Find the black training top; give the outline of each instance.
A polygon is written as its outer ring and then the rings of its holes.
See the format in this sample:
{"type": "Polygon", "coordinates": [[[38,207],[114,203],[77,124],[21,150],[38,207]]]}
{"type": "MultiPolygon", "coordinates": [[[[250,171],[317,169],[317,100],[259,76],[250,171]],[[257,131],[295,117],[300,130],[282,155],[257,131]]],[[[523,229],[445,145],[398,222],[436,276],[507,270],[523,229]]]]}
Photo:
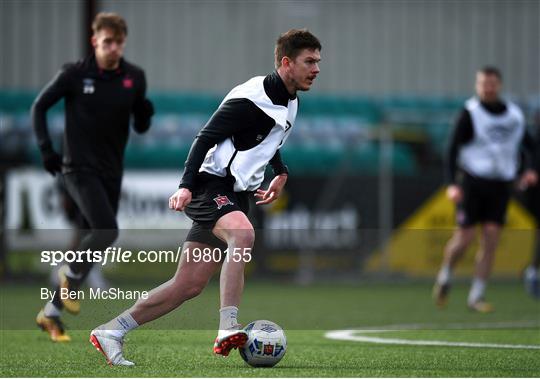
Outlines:
{"type": "MultiPolygon", "coordinates": [[[[235,98],[226,101],[222,104],[199,133],[192,145],[186,162],[183,176],[179,187],[192,190],[196,184],[197,175],[207,153],[212,147],[228,138],[232,138],[235,149],[239,151],[246,151],[258,145],[265,139],[276,124],[274,120],[250,100],[246,98],[235,98]]],[[[289,100],[295,99],[297,95],[290,95],[277,72],[265,76],[263,83],[264,91],[271,103],[277,105],[287,107],[289,100]]],[[[276,175],[288,173],[288,169],[283,163],[278,149],[269,163],[276,175]]],[[[252,159],[257,162],[257,156],[252,159]]]]}
{"type": "Polygon", "coordinates": [[[98,67],[95,56],[91,56],[78,62],[65,64],[57,75],[39,94],[32,107],[32,122],[40,150],[44,153],[52,151],[52,146],[47,127],[46,111],[61,99],[65,98],[65,128],[63,144],[63,172],[82,171],[96,172],[103,176],[117,176],[123,173],[123,156],[129,133],[130,114],[134,114],[134,129],[140,134],[149,129],[151,114],[145,105],[146,82],[144,70],[122,59],[117,70],[103,70],[98,67]]]}
{"type": "MultiPolygon", "coordinates": [[[[457,170],[457,160],[459,148],[473,139],[474,135],[474,129],[471,116],[467,109],[463,108],[456,121],[454,129],[449,142],[446,155],[445,170],[445,178],[447,183],[451,184],[456,182],[457,170]]],[[[533,138],[526,129],[523,139],[522,146],[522,150],[526,158],[524,163],[526,167],[530,167],[535,162],[531,162],[533,153],[535,149],[533,138]]],[[[497,115],[504,114],[507,110],[507,105],[502,101],[499,100],[491,103],[481,102],[481,106],[490,113],[497,115]]]]}

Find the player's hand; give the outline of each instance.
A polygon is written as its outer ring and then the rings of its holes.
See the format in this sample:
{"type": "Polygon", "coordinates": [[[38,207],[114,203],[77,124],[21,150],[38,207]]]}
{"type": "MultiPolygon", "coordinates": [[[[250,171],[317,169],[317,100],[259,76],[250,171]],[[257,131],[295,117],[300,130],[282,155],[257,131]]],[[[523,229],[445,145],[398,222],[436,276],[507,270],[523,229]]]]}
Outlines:
{"type": "Polygon", "coordinates": [[[192,194],[190,190],[186,188],[179,188],[169,199],[169,208],[176,211],[183,211],[187,205],[191,202],[192,198],[192,194]]]}
{"type": "Polygon", "coordinates": [[[43,165],[46,171],[47,171],[53,176],[61,172],[62,160],[61,154],[56,153],[53,149],[48,151],[42,152],[43,165]]]}
{"type": "Polygon", "coordinates": [[[154,107],[152,102],[148,99],[144,99],[142,109],[142,113],[145,118],[149,118],[153,116],[155,113],[154,107]]]}
{"type": "Polygon", "coordinates": [[[518,182],[518,189],[522,191],[526,190],[528,188],[534,186],[538,183],[538,175],[536,171],[531,169],[528,169],[523,173],[518,182]]]}
{"type": "Polygon", "coordinates": [[[147,132],[151,125],[151,119],[154,114],[154,107],[152,103],[149,99],[144,99],[143,101],[137,104],[134,110],[134,121],[133,128],[140,134],[147,132]]]}
{"type": "Polygon", "coordinates": [[[282,191],[284,187],[287,180],[287,174],[283,174],[275,176],[267,190],[263,190],[259,189],[256,192],[254,196],[262,200],[256,202],[257,205],[268,204],[272,202],[278,198],[282,191]]]}
{"type": "Polygon", "coordinates": [[[455,203],[459,203],[463,198],[463,192],[460,186],[456,185],[449,185],[446,191],[446,194],[449,199],[455,203]]]}

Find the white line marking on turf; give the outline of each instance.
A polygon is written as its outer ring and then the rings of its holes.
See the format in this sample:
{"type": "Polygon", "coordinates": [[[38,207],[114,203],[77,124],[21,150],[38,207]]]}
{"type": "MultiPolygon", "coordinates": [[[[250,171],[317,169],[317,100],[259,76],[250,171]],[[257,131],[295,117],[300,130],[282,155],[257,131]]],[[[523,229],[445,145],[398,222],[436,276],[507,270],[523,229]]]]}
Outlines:
{"type": "Polygon", "coordinates": [[[403,324],[394,324],[383,326],[367,327],[361,329],[363,330],[372,330],[376,329],[378,330],[382,329],[415,330],[423,329],[424,330],[464,329],[495,329],[534,328],[540,328],[540,320],[522,320],[520,321],[483,322],[479,323],[450,323],[446,324],[436,323],[425,323],[403,324]]]}
{"type": "Polygon", "coordinates": [[[538,321],[521,321],[519,322],[476,323],[474,324],[457,323],[444,325],[428,324],[415,324],[393,325],[378,327],[373,327],[362,329],[358,329],[336,330],[325,333],[325,337],[330,339],[337,340],[383,344],[408,345],[421,346],[441,346],[464,347],[498,348],[503,349],[540,349],[540,345],[508,344],[465,342],[460,342],[433,340],[417,340],[393,338],[376,337],[366,336],[361,334],[393,332],[412,330],[433,330],[433,328],[446,329],[479,329],[488,328],[492,329],[505,328],[536,327],[539,325],[538,321]]]}

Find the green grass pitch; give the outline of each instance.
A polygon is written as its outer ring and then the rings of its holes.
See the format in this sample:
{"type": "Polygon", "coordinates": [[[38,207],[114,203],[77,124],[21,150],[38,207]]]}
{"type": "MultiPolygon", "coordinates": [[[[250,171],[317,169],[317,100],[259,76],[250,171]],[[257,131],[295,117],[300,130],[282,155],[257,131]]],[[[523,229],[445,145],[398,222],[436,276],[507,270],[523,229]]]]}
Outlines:
{"type": "Polygon", "coordinates": [[[466,284],[457,285],[452,293],[448,307],[443,311],[434,308],[430,296],[430,283],[402,284],[319,285],[304,287],[291,285],[254,282],[248,280],[240,313],[241,321],[246,322],[258,319],[269,319],[283,326],[288,338],[288,350],[282,361],[274,369],[249,368],[234,350],[228,358],[214,356],[211,351],[218,320],[218,287],[212,283],[200,297],[187,303],[180,309],[129,334],[125,344],[125,356],[137,364],[134,368],[109,367],[102,356],[88,342],[89,331],[130,305],[132,301],[84,301],[80,317],[65,316],[73,341],[67,344],[53,344],[45,334],[34,327],[33,320],[42,303],[37,286],[5,286],[1,287],[0,377],[287,377],[360,377],[364,376],[493,377],[540,377],[540,350],[529,348],[512,349],[496,347],[500,345],[515,345],[540,346],[540,303],[528,297],[518,283],[500,283],[490,285],[488,294],[497,309],[492,315],[471,313],[465,306],[466,284]],[[494,347],[423,346],[336,340],[327,339],[324,334],[331,330],[385,328],[393,330],[353,334],[394,340],[484,343],[494,347]]]}

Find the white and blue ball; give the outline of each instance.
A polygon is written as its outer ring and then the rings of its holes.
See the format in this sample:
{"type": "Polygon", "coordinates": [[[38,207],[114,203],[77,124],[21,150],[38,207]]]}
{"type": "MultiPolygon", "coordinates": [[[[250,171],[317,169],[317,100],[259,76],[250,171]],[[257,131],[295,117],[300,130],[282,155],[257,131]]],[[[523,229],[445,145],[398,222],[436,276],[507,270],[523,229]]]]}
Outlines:
{"type": "Polygon", "coordinates": [[[266,320],[257,320],[248,324],[244,329],[248,334],[248,339],[245,345],[239,349],[240,354],[246,363],[254,367],[271,367],[275,365],[282,359],[285,354],[287,346],[286,336],[282,328],[274,322],[266,320]]]}

